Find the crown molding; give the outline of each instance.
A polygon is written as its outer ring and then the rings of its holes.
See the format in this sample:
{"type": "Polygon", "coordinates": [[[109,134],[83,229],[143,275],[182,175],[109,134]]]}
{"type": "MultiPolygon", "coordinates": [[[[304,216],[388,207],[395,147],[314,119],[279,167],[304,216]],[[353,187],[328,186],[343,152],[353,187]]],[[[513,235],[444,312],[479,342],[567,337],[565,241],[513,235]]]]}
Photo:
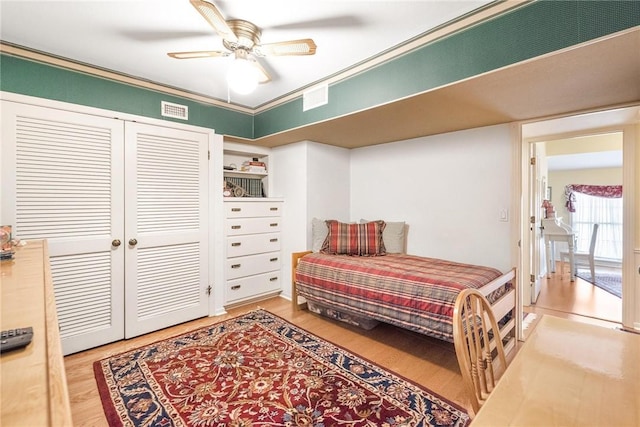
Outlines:
{"type": "Polygon", "coordinates": [[[308,85],[267,103],[254,108],[229,103],[222,100],[173,87],[84,63],[0,41],[0,53],[14,56],[126,84],[176,96],[195,101],[247,114],[254,115],[281,105],[302,96],[304,91],[317,85],[324,84],[330,85],[358,74],[376,66],[405,54],[426,44],[460,31],[517,7],[530,2],[532,0],[501,0],[490,4],[478,10],[447,23],[376,56],[326,78],[308,85]]]}

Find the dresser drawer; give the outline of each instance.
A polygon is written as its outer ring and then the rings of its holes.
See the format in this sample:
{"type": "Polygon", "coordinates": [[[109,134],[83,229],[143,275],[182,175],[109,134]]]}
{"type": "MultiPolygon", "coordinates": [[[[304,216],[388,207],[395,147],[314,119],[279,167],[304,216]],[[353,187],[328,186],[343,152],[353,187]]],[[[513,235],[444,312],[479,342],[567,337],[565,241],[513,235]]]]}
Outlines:
{"type": "Polygon", "coordinates": [[[262,233],[279,232],[281,229],[281,219],[276,217],[267,217],[265,218],[232,218],[225,221],[226,232],[228,236],[248,234],[262,233]]]}
{"type": "Polygon", "coordinates": [[[259,217],[263,217],[267,216],[272,217],[281,215],[281,210],[282,202],[225,202],[225,212],[227,218],[259,217]]]}
{"type": "Polygon", "coordinates": [[[280,275],[280,271],[268,273],[256,275],[233,280],[229,280],[226,282],[225,297],[226,303],[230,303],[267,293],[281,290],[280,275]]]}
{"type": "Polygon", "coordinates": [[[237,236],[231,236],[227,238],[227,257],[235,257],[254,254],[279,251],[281,247],[281,238],[280,233],[264,233],[266,234],[261,234],[237,236]]]}
{"type": "Polygon", "coordinates": [[[241,277],[263,273],[267,272],[280,270],[281,266],[280,252],[276,252],[272,253],[269,253],[232,258],[226,261],[226,272],[225,277],[228,279],[235,279],[241,277]]]}

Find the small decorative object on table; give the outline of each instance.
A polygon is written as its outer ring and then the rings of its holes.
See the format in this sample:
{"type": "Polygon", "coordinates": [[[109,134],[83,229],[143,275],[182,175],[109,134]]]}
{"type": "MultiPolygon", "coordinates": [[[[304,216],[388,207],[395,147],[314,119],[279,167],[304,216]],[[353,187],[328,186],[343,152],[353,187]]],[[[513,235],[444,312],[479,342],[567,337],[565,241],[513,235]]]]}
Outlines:
{"type": "Polygon", "coordinates": [[[556,217],[555,209],[552,203],[548,200],[544,200],[542,206],[545,210],[545,217],[548,219],[552,219],[556,217]]]}
{"type": "Polygon", "coordinates": [[[0,226],[0,260],[11,259],[13,258],[14,252],[12,249],[12,242],[11,238],[12,228],[9,224],[5,226],[0,226]]]}

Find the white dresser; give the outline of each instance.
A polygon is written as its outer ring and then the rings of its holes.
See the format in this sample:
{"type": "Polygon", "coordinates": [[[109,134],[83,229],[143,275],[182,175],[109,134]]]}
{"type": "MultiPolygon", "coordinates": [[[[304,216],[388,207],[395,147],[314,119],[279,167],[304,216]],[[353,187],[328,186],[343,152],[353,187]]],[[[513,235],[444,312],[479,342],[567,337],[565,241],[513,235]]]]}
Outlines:
{"type": "Polygon", "coordinates": [[[262,298],[280,293],[282,284],[281,261],[281,213],[283,203],[281,199],[249,199],[240,198],[225,200],[225,244],[226,248],[225,263],[225,307],[253,299],[262,298]]]}

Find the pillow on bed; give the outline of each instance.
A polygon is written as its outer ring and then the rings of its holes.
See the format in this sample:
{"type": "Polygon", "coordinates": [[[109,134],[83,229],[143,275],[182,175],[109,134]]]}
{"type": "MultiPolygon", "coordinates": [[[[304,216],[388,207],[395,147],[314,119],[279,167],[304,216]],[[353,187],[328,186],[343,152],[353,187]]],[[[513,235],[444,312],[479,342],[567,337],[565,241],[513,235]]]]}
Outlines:
{"type": "Polygon", "coordinates": [[[321,250],[329,231],[325,220],[323,220],[316,218],[312,218],[312,251],[317,253],[321,250]]]}
{"type": "Polygon", "coordinates": [[[334,220],[327,220],[328,234],[324,242],[320,252],[335,255],[340,255],[344,254],[348,255],[369,256],[385,255],[386,251],[382,235],[386,225],[384,221],[375,221],[362,224],[350,223],[351,224],[344,223],[334,220]]]}
{"type": "MultiPolygon", "coordinates": [[[[387,253],[405,253],[406,249],[405,236],[406,236],[405,229],[406,225],[404,221],[402,222],[385,222],[386,226],[382,232],[382,236],[385,247],[387,253]]],[[[360,223],[366,223],[370,222],[369,220],[361,219],[360,223]]]]}

